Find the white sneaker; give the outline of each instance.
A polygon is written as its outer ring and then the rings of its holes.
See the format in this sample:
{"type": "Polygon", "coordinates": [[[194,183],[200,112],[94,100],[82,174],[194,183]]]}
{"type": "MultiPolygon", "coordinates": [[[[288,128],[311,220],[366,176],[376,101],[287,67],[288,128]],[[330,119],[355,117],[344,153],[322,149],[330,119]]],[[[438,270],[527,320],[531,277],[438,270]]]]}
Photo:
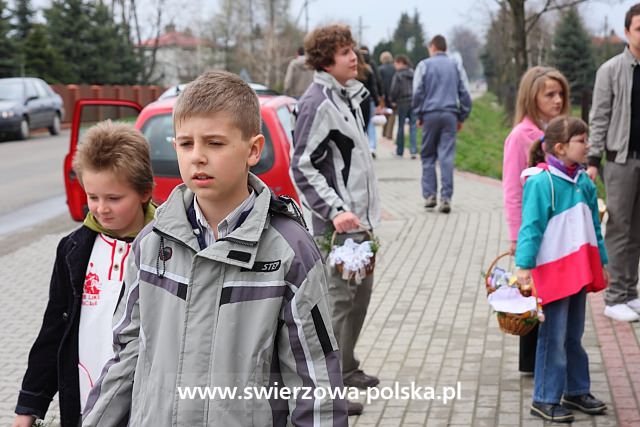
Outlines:
{"type": "Polygon", "coordinates": [[[640,298],[637,298],[627,302],[627,306],[629,307],[637,313],[640,314],[640,298]]]}
{"type": "Polygon", "coordinates": [[[605,308],[604,313],[607,316],[615,320],[623,322],[631,322],[640,320],[640,315],[633,310],[626,304],[618,304],[611,306],[607,305],[605,308]]]}

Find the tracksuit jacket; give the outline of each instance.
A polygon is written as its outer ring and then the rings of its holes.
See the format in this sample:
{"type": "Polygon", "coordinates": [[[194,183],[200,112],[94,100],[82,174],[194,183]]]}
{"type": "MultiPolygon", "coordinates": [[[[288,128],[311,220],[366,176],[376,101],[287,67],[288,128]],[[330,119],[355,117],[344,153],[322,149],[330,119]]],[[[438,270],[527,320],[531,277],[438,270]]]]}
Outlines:
{"type": "Polygon", "coordinates": [[[325,274],[319,251],[309,233],[289,216],[274,212],[272,194],[263,182],[250,174],[249,183],[257,195],[253,208],[231,233],[202,250],[198,239],[200,232],[193,213],[193,193],[183,185],[178,186],[156,213],[156,220],[143,230],[133,244],[134,255],[125,276],[126,290],[114,318],[115,356],[91,392],[83,422],[85,426],[180,426],[347,426],[346,400],[316,399],[291,399],[262,398],[224,399],[219,395],[181,399],[182,387],[229,387],[239,395],[245,393],[245,387],[342,387],[339,357],[328,310],[325,274]]]}
{"type": "Polygon", "coordinates": [[[293,153],[291,161],[291,169],[295,184],[305,203],[312,213],[312,226],[314,235],[322,235],[334,217],[343,212],[350,211],[356,215],[364,228],[373,229],[380,222],[380,205],[373,163],[368,144],[368,139],[363,130],[364,124],[359,104],[369,95],[366,89],[358,80],[349,80],[344,87],[329,73],[316,71],[313,84],[309,87],[297,105],[293,153]]]}
{"type": "Polygon", "coordinates": [[[522,213],[522,224],[519,232],[515,260],[516,265],[521,268],[532,269],[532,277],[543,305],[576,294],[586,286],[588,292],[598,291],[605,288],[602,266],[608,262],[607,255],[603,240],[598,213],[596,187],[586,173],[581,169],[573,179],[553,166],[542,163],[537,167],[524,170],[521,177],[525,178],[522,213]]]}

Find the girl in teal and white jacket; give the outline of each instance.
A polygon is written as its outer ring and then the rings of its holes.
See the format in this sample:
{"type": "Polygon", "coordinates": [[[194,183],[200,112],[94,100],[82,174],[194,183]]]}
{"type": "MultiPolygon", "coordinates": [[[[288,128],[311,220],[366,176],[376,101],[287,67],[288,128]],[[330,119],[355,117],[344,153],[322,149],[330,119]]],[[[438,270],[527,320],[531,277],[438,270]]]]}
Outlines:
{"type": "Polygon", "coordinates": [[[540,325],[535,367],[535,383],[531,413],[549,421],[571,422],[574,416],[569,409],[576,409],[589,414],[598,414],[606,411],[606,405],[591,394],[587,354],[581,344],[585,319],[586,293],[604,289],[608,280],[606,269],[607,257],[601,233],[598,214],[596,188],[583,169],[589,146],[587,139],[588,127],[582,120],[570,117],[559,117],[550,122],[545,132],[545,136],[533,144],[530,156],[530,165],[538,165],[523,171],[524,188],[522,222],[518,237],[515,262],[518,267],[518,279],[521,284],[527,284],[533,279],[544,308],[545,321],[540,325]]]}

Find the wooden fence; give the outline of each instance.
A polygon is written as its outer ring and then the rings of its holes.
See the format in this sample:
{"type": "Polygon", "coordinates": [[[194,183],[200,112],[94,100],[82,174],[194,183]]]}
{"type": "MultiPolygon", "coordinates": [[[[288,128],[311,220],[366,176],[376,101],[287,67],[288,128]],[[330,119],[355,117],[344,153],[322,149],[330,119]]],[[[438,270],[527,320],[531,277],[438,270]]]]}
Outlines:
{"type": "Polygon", "coordinates": [[[71,84],[67,85],[59,84],[55,84],[50,87],[63,98],[65,113],[64,122],[70,122],[73,117],[74,107],[77,100],[89,98],[108,98],[134,101],[143,106],[155,101],[164,91],[166,87],[152,85],[148,86],[136,85],[131,86],[119,85],[91,85],[83,84],[79,85],[71,84]]]}

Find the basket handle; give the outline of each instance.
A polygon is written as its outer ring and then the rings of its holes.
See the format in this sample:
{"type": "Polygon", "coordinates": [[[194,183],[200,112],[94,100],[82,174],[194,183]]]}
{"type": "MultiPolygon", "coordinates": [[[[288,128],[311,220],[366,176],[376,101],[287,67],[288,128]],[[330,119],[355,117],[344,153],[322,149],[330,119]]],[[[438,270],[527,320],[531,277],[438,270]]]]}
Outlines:
{"type": "MultiPolygon", "coordinates": [[[[335,229],[334,231],[330,242],[330,246],[332,249],[335,243],[335,240],[338,234],[345,234],[343,233],[338,233],[335,229]]],[[[358,231],[363,231],[367,233],[369,237],[370,240],[373,240],[373,234],[370,230],[366,229],[363,229],[358,231]]]]}
{"type": "MultiPolygon", "coordinates": [[[[491,289],[489,281],[491,272],[499,260],[512,254],[508,251],[501,254],[496,257],[492,262],[487,270],[485,277],[485,286],[488,292],[491,289]]],[[[539,301],[536,287],[533,279],[530,281],[532,293],[536,301],[537,311],[539,314],[542,310],[542,306],[539,301]]]]}

